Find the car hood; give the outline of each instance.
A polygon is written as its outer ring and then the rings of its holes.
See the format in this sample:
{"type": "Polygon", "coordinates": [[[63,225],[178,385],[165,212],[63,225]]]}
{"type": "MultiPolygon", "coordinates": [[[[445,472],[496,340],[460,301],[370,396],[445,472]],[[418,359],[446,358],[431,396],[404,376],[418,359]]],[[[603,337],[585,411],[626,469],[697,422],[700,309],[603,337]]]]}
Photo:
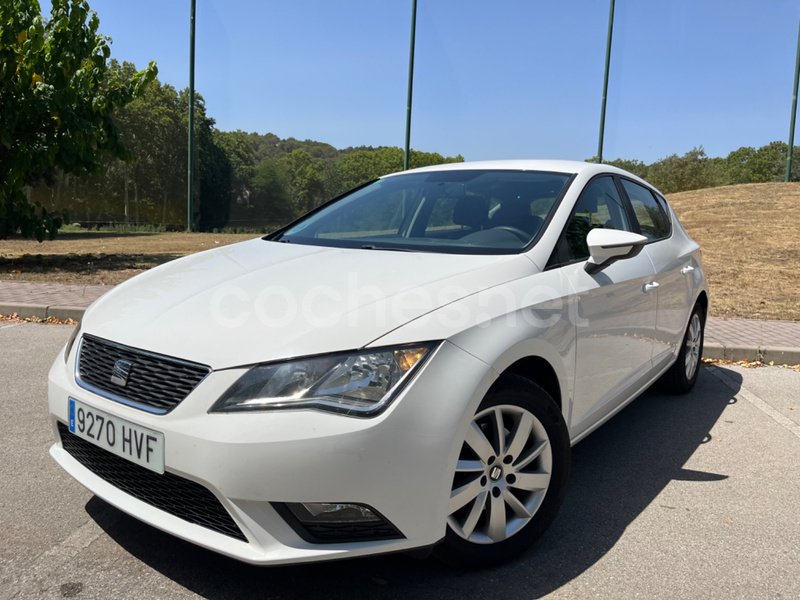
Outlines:
{"type": "Polygon", "coordinates": [[[472,294],[536,272],[535,264],[521,255],[462,255],[334,248],[271,242],[257,239],[188,256],[157,267],[119,285],[94,303],[87,311],[82,322],[83,331],[118,343],[205,364],[220,369],[274,360],[360,348],[420,316],[472,294]]]}

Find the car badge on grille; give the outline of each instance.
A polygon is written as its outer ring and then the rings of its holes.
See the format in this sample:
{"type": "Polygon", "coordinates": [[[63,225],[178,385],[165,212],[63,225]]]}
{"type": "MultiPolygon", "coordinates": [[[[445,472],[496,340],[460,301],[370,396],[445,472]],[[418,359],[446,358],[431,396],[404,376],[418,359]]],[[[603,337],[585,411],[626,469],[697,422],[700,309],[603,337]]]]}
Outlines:
{"type": "Polygon", "coordinates": [[[110,381],[118,386],[125,387],[127,384],[130,373],[134,363],[129,361],[120,359],[114,365],[110,381]]]}

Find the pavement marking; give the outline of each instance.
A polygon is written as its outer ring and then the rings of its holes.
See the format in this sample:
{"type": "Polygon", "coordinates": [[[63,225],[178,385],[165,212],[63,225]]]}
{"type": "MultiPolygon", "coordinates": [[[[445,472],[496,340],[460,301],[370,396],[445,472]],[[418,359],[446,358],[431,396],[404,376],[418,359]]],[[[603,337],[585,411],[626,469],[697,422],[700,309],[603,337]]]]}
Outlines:
{"type": "Polygon", "coordinates": [[[0,325],[0,329],[10,328],[18,326],[22,324],[23,323],[11,323],[13,324],[0,325]]]}
{"type": "Polygon", "coordinates": [[[715,366],[710,366],[709,369],[713,375],[733,390],[737,396],[742,397],[797,437],[800,438],[800,426],[786,417],[777,410],[762,400],[760,398],[739,385],[734,381],[719,368],[715,366]]]}

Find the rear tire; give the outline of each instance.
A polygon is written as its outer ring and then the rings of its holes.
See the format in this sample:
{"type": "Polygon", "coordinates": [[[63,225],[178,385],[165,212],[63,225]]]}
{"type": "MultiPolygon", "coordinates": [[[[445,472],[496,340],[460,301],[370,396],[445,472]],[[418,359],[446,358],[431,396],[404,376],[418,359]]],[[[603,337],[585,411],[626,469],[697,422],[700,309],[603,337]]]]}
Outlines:
{"type": "Polygon", "coordinates": [[[569,435],[560,411],[551,397],[539,386],[520,376],[504,374],[491,388],[477,410],[462,446],[452,485],[446,535],[444,541],[433,550],[434,555],[445,562],[460,567],[484,566],[508,560],[519,555],[536,541],[552,523],[564,499],[570,472],[570,446],[569,435]]]}
{"type": "Polygon", "coordinates": [[[689,392],[697,381],[703,351],[705,316],[703,308],[698,304],[694,308],[690,317],[679,353],[676,361],[664,375],[664,381],[671,392],[682,394],[689,392]]]}

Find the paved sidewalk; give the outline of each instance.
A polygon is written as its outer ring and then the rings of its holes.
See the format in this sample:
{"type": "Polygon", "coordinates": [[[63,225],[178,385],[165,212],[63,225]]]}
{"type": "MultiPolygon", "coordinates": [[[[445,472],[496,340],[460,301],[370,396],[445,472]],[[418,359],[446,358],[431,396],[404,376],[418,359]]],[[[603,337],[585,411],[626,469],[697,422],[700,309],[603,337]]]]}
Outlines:
{"type": "Polygon", "coordinates": [[[100,286],[74,285],[43,283],[0,281],[0,315],[9,315],[15,313],[22,317],[29,317],[67,319],[80,320],[85,310],[92,302],[111,289],[111,286],[100,286]]]}
{"type": "MultiPolygon", "coordinates": [[[[704,356],[713,359],[774,361],[775,364],[800,364],[800,322],[709,318],[706,329],[704,356]]],[[[112,287],[106,286],[94,286],[0,281],[0,315],[9,315],[15,313],[22,317],[55,318],[80,320],[86,307],[112,287]]]]}
{"type": "Polygon", "coordinates": [[[711,317],[708,321],[705,333],[704,355],[708,358],[735,360],[758,360],[780,364],[800,364],[800,322],[747,320],[743,319],[722,319],[711,317]]]}

